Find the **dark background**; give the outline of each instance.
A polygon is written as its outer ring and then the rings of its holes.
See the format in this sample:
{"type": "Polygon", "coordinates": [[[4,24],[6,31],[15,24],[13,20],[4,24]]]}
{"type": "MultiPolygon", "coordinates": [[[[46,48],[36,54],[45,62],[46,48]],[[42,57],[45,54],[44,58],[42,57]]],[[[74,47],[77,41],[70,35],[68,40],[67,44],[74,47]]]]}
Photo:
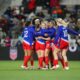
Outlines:
{"type": "MultiPolygon", "coordinates": [[[[0,47],[0,60],[11,60],[9,56],[9,55],[10,51],[9,53],[10,49],[9,47],[0,47]]],[[[69,51],[67,52],[68,60],[80,60],[80,51],[77,51],[73,53],[69,51]]],[[[19,46],[17,47],[18,51],[17,59],[15,60],[23,60],[24,54],[24,52],[22,46],[19,46]]],[[[34,55],[34,59],[37,60],[37,56],[35,52],[34,55]]]]}

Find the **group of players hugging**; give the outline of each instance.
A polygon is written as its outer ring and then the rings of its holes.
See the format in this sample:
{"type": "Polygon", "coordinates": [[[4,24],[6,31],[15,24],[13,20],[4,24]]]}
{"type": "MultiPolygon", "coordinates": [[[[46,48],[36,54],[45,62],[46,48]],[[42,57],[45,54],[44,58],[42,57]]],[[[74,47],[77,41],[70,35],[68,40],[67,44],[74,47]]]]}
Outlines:
{"type": "Polygon", "coordinates": [[[22,64],[21,68],[26,69],[34,69],[34,64],[33,53],[36,53],[38,58],[38,69],[42,70],[46,70],[50,68],[51,70],[55,70],[59,68],[60,67],[58,63],[59,59],[61,63],[64,70],[69,70],[68,59],[67,60],[67,55],[66,55],[68,50],[69,44],[68,38],[68,34],[79,35],[80,35],[80,34],[74,31],[68,27],[69,22],[64,20],[60,18],[58,18],[54,20],[41,20],[37,18],[31,21],[27,21],[26,24],[22,33],[23,41],[22,43],[25,55],[24,56],[23,66],[22,64]],[[30,60],[31,65],[29,68],[28,63],[30,60]],[[51,67],[48,65],[51,64],[51,67]]]}

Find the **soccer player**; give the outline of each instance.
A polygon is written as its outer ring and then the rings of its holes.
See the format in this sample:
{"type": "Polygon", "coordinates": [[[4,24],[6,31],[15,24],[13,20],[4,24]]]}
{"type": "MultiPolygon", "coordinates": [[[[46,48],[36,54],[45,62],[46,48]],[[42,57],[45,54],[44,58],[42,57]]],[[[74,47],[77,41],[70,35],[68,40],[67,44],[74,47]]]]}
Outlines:
{"type": "Polygon", "coordinates": [[[38,58],[39,69],[42,69],[43,67],[43,60],[45,47],[45,41],[43,39],[39,39],[39,35],[40,37],[42,33],[40,26],[41,25],[37,26],[36,26],[35,39],[36,39],[35,46],[36,51],[38,58]]]}
{"type": "Polygon", "coordinates": [[[52,51],[52,47],[51,47],[53,39],[55,35],[56,31],[54,27],[53,26],[53,22],[51,21],[49,21],[46,27],[48,28],[46,28],[47,30],[47,34],[48,36],[46,37],[50,38],[50,40],[46,40],[45,47],[45,56],[44,54],[45,58],[45,64],[46,64],[45,68],[48,69],[49,63],[49,52],[51,56],[50,57],[50,61],[52,65],[52,60],[53,60],[52,56],[50,52],[52,51]]]}
{"type": "Polygon", "coordinates": [[[39,65],[39,69],[43,69],[43,61],[44,57],[45,45],[45,40],[47,40],[51,38],[47,38],[45,37],[46,33],[45,26],[46,26],[44,22],[42,22],[40,26],[36,28],[35,37],[36,35],[36,43],[35,44],[36,48],[35,46],[38,57],[39,65]]]}
{"type": "Polygon", "coordinates": [[[57,69],[58,59],[57,52],[58,54],[61,50],[61,55],[62,55],[64,62],[63,60],[64,65],[64,69],[67,70],[69,69],[68,62],[66,54],[68,49],[69,44],[68,39],[68,33],[72,33],[73,34],[78,35],[78,33],[74,31],[69,29],[67,26],[68,26],[68,22],[65,22],[65,21],[61,19],[57,19],[56,21],[58,26],[57,31],[57,32],[54,43],[55,45],[54,46],[54,50],[53,54],[54,58],[53,62],[54,66],[50,69],[57,69]]]}
{"type": "Polygon", "coordinates": [[[34,40],[34,31],[35,31],[33,26],[31,25],[31,21],[27,21],[27,25],[24,29],[23,34],[22,32],[23,40],[23,47],[25,55],[24,56],[24,61],[22,66],[20,66],[24,69],[29,69],[28,64],[29,61],[31,57],[32,53],[32,47],[34,40]]]}

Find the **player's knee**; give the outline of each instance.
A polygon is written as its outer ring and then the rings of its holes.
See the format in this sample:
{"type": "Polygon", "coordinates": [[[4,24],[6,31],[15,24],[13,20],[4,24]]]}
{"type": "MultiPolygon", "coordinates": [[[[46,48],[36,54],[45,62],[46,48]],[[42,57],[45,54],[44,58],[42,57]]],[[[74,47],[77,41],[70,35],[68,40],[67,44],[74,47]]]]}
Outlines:
{"type": "Polygon", "coordinates": [[[66,57],[66,53],[65,55],[63,52],[62,57],[66,57]]]}

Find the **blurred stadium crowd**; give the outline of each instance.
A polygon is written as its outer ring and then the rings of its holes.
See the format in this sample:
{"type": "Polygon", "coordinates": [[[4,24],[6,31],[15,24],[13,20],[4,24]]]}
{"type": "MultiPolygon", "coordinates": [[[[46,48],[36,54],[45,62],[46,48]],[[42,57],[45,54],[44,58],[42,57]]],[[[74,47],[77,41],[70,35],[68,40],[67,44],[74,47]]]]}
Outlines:
{"type": "MultiPolygon", "coordinates": [[[[37,17],[38,18],[43,18],[47,20],[52,19],[54,20],[56,18],[60,18],[60,17],[64,19],[69,21],[70,23],[69,22],[69,27],[77,31],[78,32],[80,32],[80,5],[71,6],[61,5],[60,6],[60,1],[62,0],[45,0],[47,1],[43,0],[22,0],[22,5],[20,6],[12,6],[8,7],[8,8],[3,15],[0,16],[0,46],[8,46],[6,47],[14,46],[18,46],[16,45],[21,44],[20,39],[21,41],[21,36],[20,36],[24,26],[25,26],[26,21],[32,20],[32,19],[37,17]]],[[[76,37],[76,39],[79,39],[79,37],[76,37]]],[[[73,35],[72,38],[75,38],[73,35]]]]}

